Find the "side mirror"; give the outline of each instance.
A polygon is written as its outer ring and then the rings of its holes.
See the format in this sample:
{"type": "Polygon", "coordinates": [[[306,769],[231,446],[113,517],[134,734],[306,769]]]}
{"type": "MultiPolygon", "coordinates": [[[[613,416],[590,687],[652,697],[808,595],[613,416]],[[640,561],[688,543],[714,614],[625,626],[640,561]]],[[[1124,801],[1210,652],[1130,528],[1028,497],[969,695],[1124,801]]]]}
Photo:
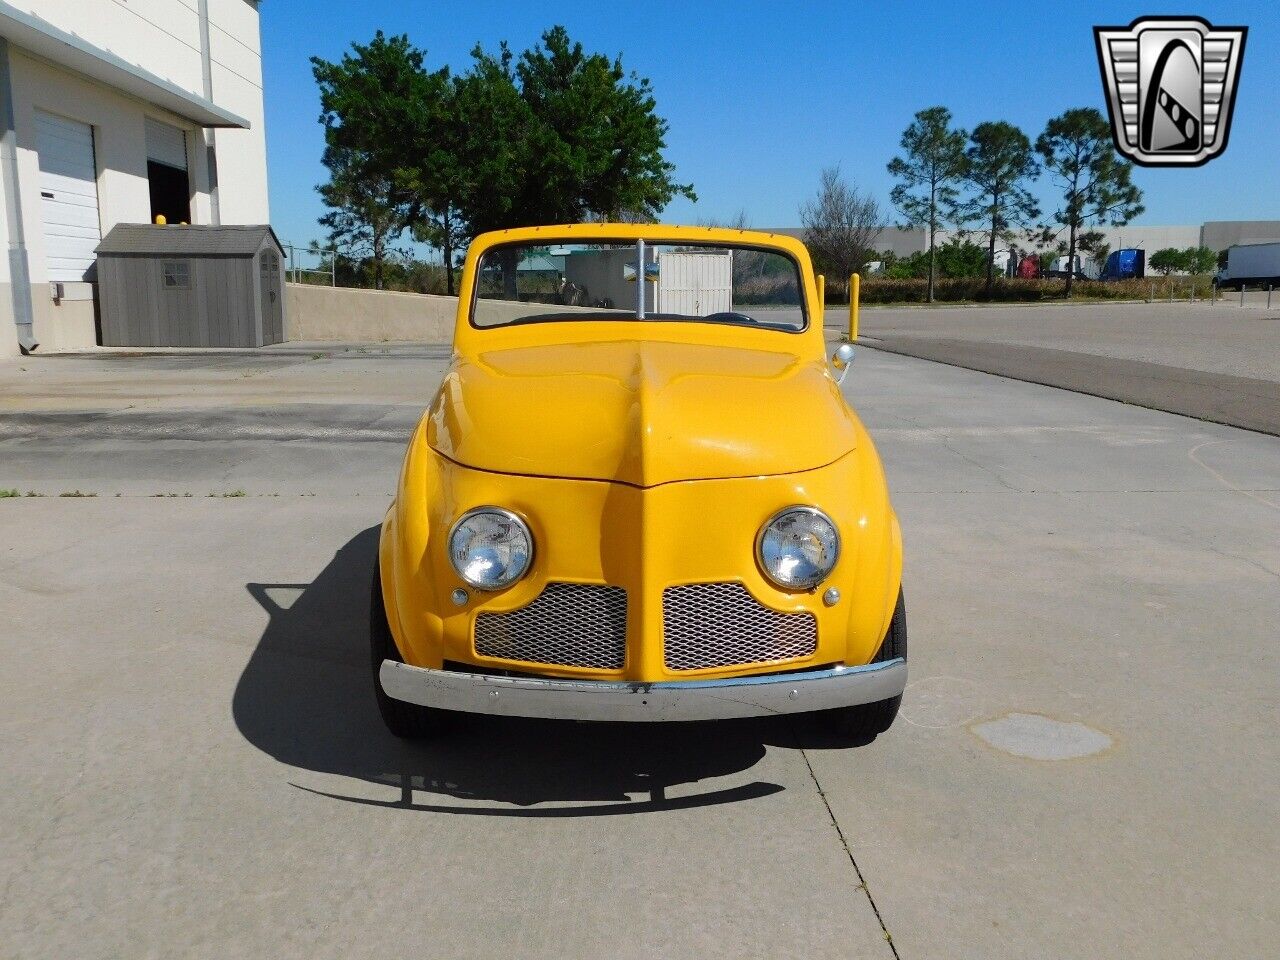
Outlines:
{"type": "Polygon", "coordinates": [[[831,361],[832,365],[838,372],[837,383],[842,384],[855,355],[854,345],[846,342],[839,345],[832,356],[831,361]]]}

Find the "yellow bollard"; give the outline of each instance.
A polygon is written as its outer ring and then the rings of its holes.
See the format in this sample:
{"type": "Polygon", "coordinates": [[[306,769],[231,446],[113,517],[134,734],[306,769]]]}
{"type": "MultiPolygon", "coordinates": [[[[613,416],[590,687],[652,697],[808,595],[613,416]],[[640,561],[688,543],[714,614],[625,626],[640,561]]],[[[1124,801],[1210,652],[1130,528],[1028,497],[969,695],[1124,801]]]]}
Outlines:
{"type": "Polygon", "coordinates": [[[820,325],[825,324],[825,275],[819,273],[816,277],[820,325]]]}
{"type": "Polygon", "coordinates": [[[860,277],[859,273],[852,273],[849,279],[849,342],[856,342],[858,337],[860,305],[860,277]]]}
{"type": "Polygon", "coordinates": [[[154,219],[154,223],[157,225],[167,225],[167,218],[162,214],[157,214],[154,219]]]}

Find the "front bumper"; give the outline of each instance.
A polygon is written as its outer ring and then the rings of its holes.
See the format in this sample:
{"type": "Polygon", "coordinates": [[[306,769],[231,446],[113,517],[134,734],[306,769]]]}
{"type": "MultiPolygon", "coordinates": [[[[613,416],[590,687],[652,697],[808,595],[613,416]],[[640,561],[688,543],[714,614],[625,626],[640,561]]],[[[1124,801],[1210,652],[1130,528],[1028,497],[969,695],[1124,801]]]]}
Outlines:
{"type": "Polygon", "coordinates": [[[720,679],[646,683],[501,676],[422,668],[384,659],[379,674],[383,690],[394,699],[444,710],[512,716],[597,721],[691,721],[741,718],[816,711],[878,702],[901,694],[906,686],[907,664],[903,658],[856,667],[841,666],[805,672],[720,679]]]}

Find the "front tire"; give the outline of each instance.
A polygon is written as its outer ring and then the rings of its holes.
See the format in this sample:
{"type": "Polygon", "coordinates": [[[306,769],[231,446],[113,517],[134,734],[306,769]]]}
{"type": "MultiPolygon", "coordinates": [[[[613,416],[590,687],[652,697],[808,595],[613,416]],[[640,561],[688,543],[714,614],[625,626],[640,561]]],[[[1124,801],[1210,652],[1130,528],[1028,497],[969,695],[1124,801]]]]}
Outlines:
{"type": "Polygon", "coordinates": [[[392,734],[403,739],[420,739],[433,735],[443,727],[446,714],[440,710],[398,700],[386,695],[380,680],[380,671],[383,660],[403,661],[390,630],[383,599],[379,561],[375,561],[371,590],[370,625],[372,676],[378,708],[385,725],[392,734]]]}
{"type": "MultiPolygon", "coordinates": [[[[901,694],[894,697],[873,703],[842,708],[825,712],[833,731],[843,739],[862,744],[871,742],[875,737],[889,729],[897,716],[902,698],[901,694]]],[[[877,663],[907,657],[907,632],[904,596],[901,588],[889,629],[878,653],[871,662],[877,663]]]]}

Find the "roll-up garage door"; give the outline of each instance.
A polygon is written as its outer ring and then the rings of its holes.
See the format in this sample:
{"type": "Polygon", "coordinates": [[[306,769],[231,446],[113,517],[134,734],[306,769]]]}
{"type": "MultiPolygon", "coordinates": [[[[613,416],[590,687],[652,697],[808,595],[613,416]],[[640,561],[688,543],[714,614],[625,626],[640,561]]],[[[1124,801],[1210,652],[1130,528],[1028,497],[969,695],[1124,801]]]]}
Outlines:
{"type": "Polygon", "coordinates": [[[145,134],[149,188],[152,220],[162,215],[167,223],[175,224],[190,222],[190,183],[187,164],[186,132],[180,128],[148,117],[145,121],[145,134]]]}
{"type": "Polygon", "coordinates": [[[93,131],[89,125],[40,111],[35,111],[36,143],[40,174],[41,215],[47,267],[47,279],[51,281],[85,281],[95,259],[95,249],[101,237],[96,182],[93,131]]]}
{"type": "Polygon", "coordinates": [[[163,164],[183,171],[187,171],[187,157],[185,132],[178,127],[147,117],[145,121],[145,131],[147,155],[148,160],[163,164]]]}

